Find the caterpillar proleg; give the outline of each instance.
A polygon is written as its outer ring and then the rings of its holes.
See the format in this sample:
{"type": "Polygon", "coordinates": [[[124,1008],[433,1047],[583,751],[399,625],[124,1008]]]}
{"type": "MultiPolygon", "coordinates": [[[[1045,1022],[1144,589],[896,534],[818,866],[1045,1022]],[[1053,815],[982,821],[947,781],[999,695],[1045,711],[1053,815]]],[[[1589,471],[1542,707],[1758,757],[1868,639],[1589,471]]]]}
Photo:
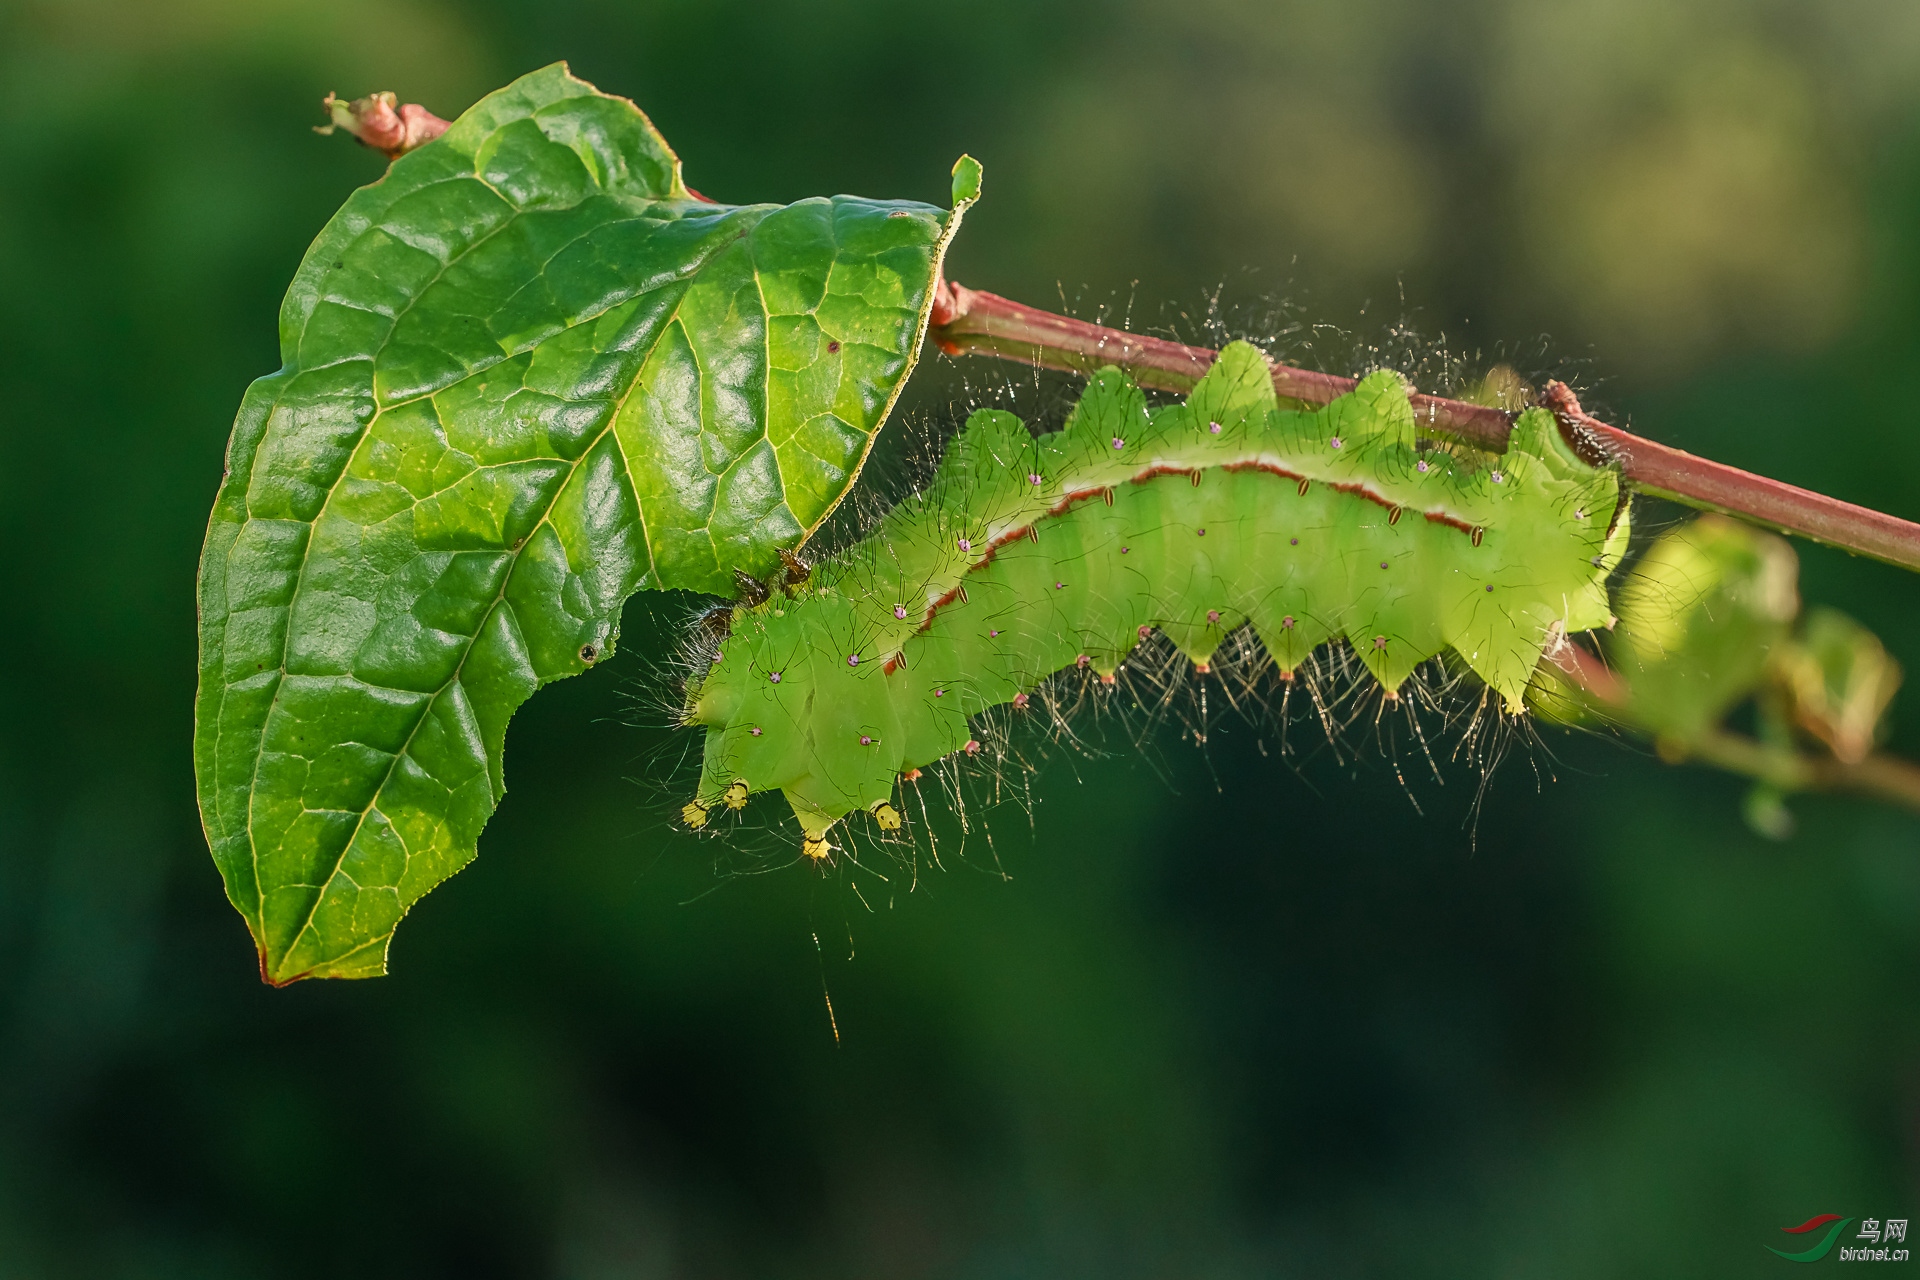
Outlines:
{"type": "Polygon", "coordinates": [[[851,812],[870,811],[884,830],[900,825],[892,797],[900,776],[969,747],[969,717],[1024,696],[1052,674],[1077,665],[1109,678],[1155,628],[1196,665],[1205,665],[1230,632],[1250,626],[1283,673],[1293,671],[1320,645],[1344,639],[1380,685],[1394,693],[1419,664],[1449,648],[1517,714],[1542,654],[1565,635],[1609,622],[1606,580],[1627,546],[1626,495],[1616,472],[1580,458],[1544,409],[1520,414],[1506,455],[1471,457],[1422,442],[1402,378],[1379,371],[1318,412],[1280,406],[1263,355],[1242,342],[1227,348],[1183,404],[1154,409],[1117,368],[1096,374],[1062,430],[1036,438],[1009,412],[975,412],[927,487],[893,509],[864,541],[815,568],[804,586],[736,611],[707,671],[689,684],[684,721],[707,729],[701,784],[682,814],[691,827],[756,791],[784,790],[803,831],[805,853],[825,858],[832,826],[851,812]]]}

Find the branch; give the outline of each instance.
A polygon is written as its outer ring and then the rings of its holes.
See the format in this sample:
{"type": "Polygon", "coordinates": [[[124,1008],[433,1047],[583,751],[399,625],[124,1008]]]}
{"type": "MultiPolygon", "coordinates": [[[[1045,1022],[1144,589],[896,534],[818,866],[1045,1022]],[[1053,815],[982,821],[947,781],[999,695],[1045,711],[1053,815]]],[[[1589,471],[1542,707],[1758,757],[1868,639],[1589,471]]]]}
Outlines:
{"type": "MultiPolygon", "coordinates": [[[[1920,525],[1718,463],[1634,435],[1587,415],[1564,383],[1550,382],[1542,397],[1570,444],[1585,457],[1614,464],[1636,489],[1701,509],[1716,511],[1913,570],[1920,570],[1920,525]]],[[[932,336],[948,354],[981,353],[1050,368],[1089,372],[1107,363],[1125,367],[1143,387],[1171,391],[1187,391],[1218,357],[1213,350],[1125,332],[1046,312],[942,280],[937,284],[932,336]]],[[[393,158],[441,135],[449,123],[416,104],[399,105],[394,93],[385,92],[348,102],[329,94],[323,103],[332,121],[317,132],[344,130],[368,146],[393,158]]],[[[1514,416],[1508,411],[1417,393],[1412,398],[1416,414],[1429,430],[1492,452],[1504,452],[1514,416]]],[[[1303,403],[1323,404],[1351,390],[1356,380],[1273,364],[1276,394],[1303,403]]]]}
{"type": "MultiPolygon", "coordinates": [[[[1542,396],[1571,445],[1586,457],[1613,463],[1636,489],[1701,509],[1716,511],[1912,570],[1920,570],[1920,525],[1693,455],[1631,434],[1589,416],[1566,385],[1553,381],[1542,396]]],[[[986,354],[1048,368],[1087,372],[1110,363],[1126,368],[1142,386],[1167,391],[1187,391],[1216,359],[1216,351],[1112,329],[1029,307],[996,295],[941,281],[934,309],[932,338],[949,354],[986,354]]],[[[1514,416],[1506,411],[1417,393],[1412,398],[1417,417],[1427,429],[1491,452],[1504,452],[1514,416]]],[[[1351,390],[1356,380],[1274,364],[1272,377],[1279,396],[1318,406],[1351,390]]]]}

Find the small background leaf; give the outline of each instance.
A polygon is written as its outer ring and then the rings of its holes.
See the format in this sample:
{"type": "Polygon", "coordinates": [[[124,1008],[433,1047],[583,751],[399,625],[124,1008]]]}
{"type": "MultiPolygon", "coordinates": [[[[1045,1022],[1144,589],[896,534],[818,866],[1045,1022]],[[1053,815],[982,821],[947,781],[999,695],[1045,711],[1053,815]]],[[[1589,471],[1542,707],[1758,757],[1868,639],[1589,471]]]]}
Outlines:
{"type": "Polygon", "coordinates": [[[397,160],[382,181],[356,192],[316,239],[288,292],[279,321],[284,368],[249,388],[235,426],[200,571],[201,658],[195,752],[203,824],[232,901],[252,928],[267,981],[381,974],[392,931],[411,903],[465,864],[504,789],[502,750],[508,718],[540,684],[585,670],[613,652],[621,604],[640,587],[677,587],[732,595],[735,570],[762,577],[821,523],[851,485],[918,352],[942,255],[963,210],[845,197],[735,208],[697,199],[682,182],[679,160],[633,103],[597,92],[556,63],[479,101],[441,138],[397,160]]]}

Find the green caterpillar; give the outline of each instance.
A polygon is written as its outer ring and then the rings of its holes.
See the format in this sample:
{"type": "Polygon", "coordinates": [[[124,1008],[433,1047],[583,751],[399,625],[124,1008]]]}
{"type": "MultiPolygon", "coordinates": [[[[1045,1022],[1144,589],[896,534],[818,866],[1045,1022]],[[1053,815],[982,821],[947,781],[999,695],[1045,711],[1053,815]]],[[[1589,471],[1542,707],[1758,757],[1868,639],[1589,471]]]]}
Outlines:
{"type": "Polygon", "coordinates": [[[1627,546],[1626,496],[1617,473],[1578,457],[1544,409],[1519,415],[1505,456],[1464,455],[1421,441],[1403,379],[1379,372],[1318,412],[1280,407],[1264,356],[1239,342],[1228,348],[1183,404],[1155,410],[1118,369],[1096,374],[1062,431],[1036,438],[1011,413],[977,411],[946,455],[931,485],[889,512],[872,534],[785,593],[732,610],[730,633],[688,691],[683,719],[707,728],[702,779],[682,818],[698,829],[721,804],[738,810],[753,791],[783,789],[800,823],[808,856],[826,858],[830,828],[851,811],[869,811],[886,831],[902,823],[891,797],[900,777],[959,751],[976,750],[968,718],[1000,704],[1024,705],[1028,691],[1055,673],[1079,665],[1110,681],[1131,650],[1156,627],[1202,670],[1228,634],[1248,624],[1288,675],[1325,642],[1344,638],[1391,698],[1417,665],[1449,648],[1517,713],[1543,653],[1568,633],[1608,624],[1607,578],[1627,546]]]}

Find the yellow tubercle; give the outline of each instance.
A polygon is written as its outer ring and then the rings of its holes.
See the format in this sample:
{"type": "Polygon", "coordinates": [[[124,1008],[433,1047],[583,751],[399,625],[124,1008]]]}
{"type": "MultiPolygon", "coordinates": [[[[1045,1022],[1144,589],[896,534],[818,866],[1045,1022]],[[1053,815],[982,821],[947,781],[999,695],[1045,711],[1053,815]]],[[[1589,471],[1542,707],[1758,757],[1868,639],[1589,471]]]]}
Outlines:
{"type": "Polygon", "coordinates": [[[897,809],[887,801],[880,801],[872,807],[871,811],[880,829],[884,831],[899,831],[903,824],[901,815],[897,809]]]}
{"type": "Polygon", "coordinates": [[[723,794],[722,799],[729,809],[736,811],[743,809],[747,802],[749,794],[749,787],[744,779],[736,779],[731,783],[723,794]]]}
{"type": "Polygon", "coordinates": [[[681,816],[683,821],[689,829],[698,830],[702,828],[707,824],[709,817],[709,808],[696,800],[685,805],[681,811],[681,816]]]}
{"type": "Polygon", "coordinates": [[[802,851],[810,859],[824,863],[830,856],[833,846],[828,842],[827,835],[838,820],[837,815],[830,814],[797,797],[791,792],[786,792],[789,802],[802,829],[803,839],[802,851]]]}

